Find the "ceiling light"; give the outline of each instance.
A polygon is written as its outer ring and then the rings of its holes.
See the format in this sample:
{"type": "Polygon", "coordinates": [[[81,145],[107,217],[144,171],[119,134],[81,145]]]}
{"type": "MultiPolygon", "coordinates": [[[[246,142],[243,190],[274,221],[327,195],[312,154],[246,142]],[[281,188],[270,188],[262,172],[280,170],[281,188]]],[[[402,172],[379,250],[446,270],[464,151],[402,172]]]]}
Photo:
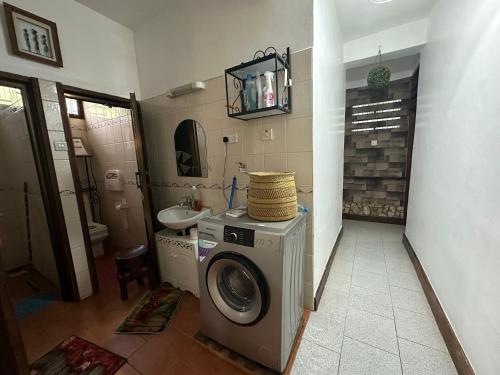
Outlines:
{"type": "Polygon", "coordinates": [[[382,4],[387,3],[392,1],[394,0],[370,0],[372,3],[377,4],[382,4]]]}

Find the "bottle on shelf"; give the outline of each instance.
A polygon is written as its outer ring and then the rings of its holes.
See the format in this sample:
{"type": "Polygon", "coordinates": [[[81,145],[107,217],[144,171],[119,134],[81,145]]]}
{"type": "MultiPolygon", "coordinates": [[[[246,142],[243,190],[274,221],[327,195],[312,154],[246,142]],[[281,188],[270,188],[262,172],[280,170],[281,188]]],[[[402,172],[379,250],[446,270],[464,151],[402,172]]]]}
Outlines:
{"type": "Polygon", "coordinates": [[[263,90],[263,95],[264,107],[273,107],[275,104],[275,99],[272,82],[274,81],[274,72],[270,71],[266,71],[264,74],[266,82],[265,86],[263,90]]]}
{"type": "Polygon", "coordinates": [[[251,75],[252,74],[247,74],[247,77],[245,81],[244,100],[245,104],[245,108],[248,112],[249,111],[257,109],[257,95],[256,80],[255,76],[251,75]]]}

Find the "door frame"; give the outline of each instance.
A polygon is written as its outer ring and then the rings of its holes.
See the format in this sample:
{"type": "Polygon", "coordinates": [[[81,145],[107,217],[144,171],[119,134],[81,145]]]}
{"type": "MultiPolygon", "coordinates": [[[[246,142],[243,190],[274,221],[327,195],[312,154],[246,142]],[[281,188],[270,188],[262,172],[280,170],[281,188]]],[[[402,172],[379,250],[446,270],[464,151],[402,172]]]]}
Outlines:
{"type": "Polygon", "coordinates": [[[58,92],[62,113],[64,107],[63,124],[65,131],[70,161],[70,164],[74,164],[73,178],[75,179],[75,193],[79,202],[80,219],[81,219],[84,238],[87,237],[89,242],[89,247],[86,252],[94,295],[98,291],[99,287],[93,254],[90,242],[90,236],[88,232],[86,215],[83,200],[83,195],[77,170],[69,122],[65,100],[65,97],[116,107],[129,109],[131,113],[134,140],[138,171],[136,175],[137,187],[141,189],[145,223],[148,245],[154,266],[154,279],[159,281],[159,274],[156,247],[155,245],[152,197],[149,176],[148,163],[143,126],[140,113],[140,106],[132,92],[130,99],[90,90],[62,84],[58,84],[58,92]]]}
{"type": "Polygon", "coordinates": [[[38,79],[10,73],[0,72],[0,83],[21,89],[25,106],[26,120],[30,137],[32,150],[41,191],[55,261],[58,273],[61,297],[65,301],[79,301],[80,299],[71,251],[57,180],[56,173],[48,131],[44,113],[42,99],[38,79]]]}
{"type": "MultiPolygon", "coordinates": [[[[0,71],[0,84],[11,87],[19,88],[22,92],[27,126],[41,192],[45,213],[59,280],[61,297],[66,301],[76,301],[80,300],[68,236],[58,186],[52,153],[38,79],[0,71]]],[[[0,358],[0,367],[9,373],[18,374],[28,373],[29,368],[24,345],[12,304],[6,286],[5,273],[0,270],[0,331],[4,333],[0,339],[0,350],[3,354],[0,358]]]]}

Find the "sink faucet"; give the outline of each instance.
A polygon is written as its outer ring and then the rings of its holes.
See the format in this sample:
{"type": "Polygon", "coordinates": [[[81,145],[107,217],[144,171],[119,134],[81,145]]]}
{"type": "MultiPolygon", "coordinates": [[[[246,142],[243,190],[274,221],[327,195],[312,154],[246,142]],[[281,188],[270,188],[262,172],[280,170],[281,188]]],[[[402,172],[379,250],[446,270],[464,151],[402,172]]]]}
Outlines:
{"type": "Polygon", "coordinates": [[[193,203],[190,196],[186,196],[179,202],[179,206],[184,207],[188,207],[190,209],[194,208],[193,207],[193,203]]]}

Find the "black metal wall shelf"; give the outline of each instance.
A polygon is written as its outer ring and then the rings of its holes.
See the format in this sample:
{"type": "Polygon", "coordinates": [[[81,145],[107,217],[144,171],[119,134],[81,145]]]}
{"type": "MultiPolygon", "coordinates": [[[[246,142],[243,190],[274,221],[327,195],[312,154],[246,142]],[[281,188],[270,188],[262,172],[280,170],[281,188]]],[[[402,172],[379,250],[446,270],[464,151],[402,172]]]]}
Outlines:
{"type": "MultiPolygon", "coordinates": [[[[291,65],[290,48],[287,48],[286,53],[279,55],[274,47],[269,47],[264,51],[257,51],[254,55],[253,60],[238,65],[225,70],[226,98],[227,113],[229,117],[235,118],[246,121],[253,119],[290,113],[292,110],[292,94],[291,65]],[[274,94],[274,105],[267,107],[263,106],[259,107],[259,103],[256,99],[257,106],[253,108],[246,103],[244,97],[244,92],[248,75],[254,76],[262,82],[262,77],[266,71],[273,72],[274,76],[273,90],[274,94]],[[256,76],[258,71],[259,77],[256,76]]],[[[262,89],[266,84],[262,83],[262,89]]]]}

